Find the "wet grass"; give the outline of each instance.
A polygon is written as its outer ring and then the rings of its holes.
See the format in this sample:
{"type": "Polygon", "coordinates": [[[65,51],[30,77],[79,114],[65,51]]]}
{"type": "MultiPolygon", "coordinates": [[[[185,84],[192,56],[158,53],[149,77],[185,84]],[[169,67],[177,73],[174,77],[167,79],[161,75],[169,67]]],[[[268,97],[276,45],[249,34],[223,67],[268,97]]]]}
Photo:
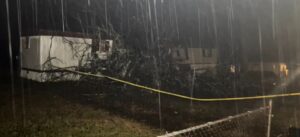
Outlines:
{"type": "Polygon", "coordinates": [[[22,114],[21,95],[16,95],[17,107],[16,106],[17,114],[17,120],[14,121],[11,114],[10,95],[2,89],[1,93],[0,108],[0,135],[7,137],[72,137],[143,137],[151,137],[162,133],[159,130],[151,128],[135,121],[109,113],[109,112],[99,108],[95,108],[72,102],[69,101],[61,97],[46,91],[32,91],[31,93],[26,95],[25,120],[24,126],[22,120],[23,119],[22,114]]]}
{"type": "MultiPolygon", "coordinates": [[[[212,121],[225,117],[250,110],[256,109],[262,106],[262,101],[215,102],[193,102],[193,104],[188,100],[182,100],[175,98],[161,95],[162,121],[159,121],[158,105],[157,94],[151,94],[151,92],[139,91],[136,89],[127,87],[125,90],[120,89],[122,86],[115,84],[110,85],[96,82],[96,86],[86,84],[76,85],[76,83],[55,83],[39,84],[32,82],[26,83],[25,91],[26,95],[26,118],[24,128],[22,124],[21,100],[20,95],[17,96],[18,124],[14,124],[11,118],[10,99],[8,94],[4,92],[1,93],[0,108],[0,134],[6,136],[88,136],[99,136],[140,137],[155,136],[163,133],[158,130],[160,124],[162,124],[162,128],[168,131],[174,131],[212,121]]],[[[288,126],[296,125],[300,114],[298,106],[299,102],[299,97],[287,98],[282,104],[282,99],[278,99],[274,100],[274,116],[272,122],[272,134],[276,136],[288,130],[288,126]]],[[[7,88],[3,91],[10,91],[7,88]]]]}

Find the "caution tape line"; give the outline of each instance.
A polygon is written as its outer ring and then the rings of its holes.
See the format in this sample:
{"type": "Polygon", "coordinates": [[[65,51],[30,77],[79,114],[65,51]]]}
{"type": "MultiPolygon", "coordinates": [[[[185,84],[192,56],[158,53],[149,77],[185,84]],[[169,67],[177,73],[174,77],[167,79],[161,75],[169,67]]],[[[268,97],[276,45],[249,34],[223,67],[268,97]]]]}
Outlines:
{"type": "Polygon", "coordinates": [[[53,66],[59,69],[74,73],[78,73],[77,74],[89,76],[101,78],[106,78],[111,80],[114,81],[128,85],[142,89],[148,90],[154,92],[171,96],[179,98],[184,99],[195,101],[204,102],[211,102],[230,101],[251,100],[265,99],[269,99],[282,97],[299,96],[300,96],[300,93],[298,92],[294,93],[278,94],[268,95],[256,96],[240,97],[222,98],[199,98],[191,97],[166,91],[149,87],[137,84],[127,81],[112,77],[104,75],[99,75],[83,72],[71,70],[59,67],[53,66]]]}

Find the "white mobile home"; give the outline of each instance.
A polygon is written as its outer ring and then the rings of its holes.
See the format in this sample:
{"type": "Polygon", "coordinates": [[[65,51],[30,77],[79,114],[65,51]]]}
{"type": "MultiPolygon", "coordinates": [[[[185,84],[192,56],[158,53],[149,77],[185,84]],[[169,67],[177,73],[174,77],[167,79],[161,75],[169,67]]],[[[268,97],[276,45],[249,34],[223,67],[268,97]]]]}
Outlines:
{"type": "Polygon", "coordinates": [[[198,73],[203,73],[207,71],[211,71],[215,72],[216,67],[218,62],[217,57],[218,59],[218,54],[217,49],[213,48],[173,48],[172,51],[172,56],[176,63],[179,64],[183,64],[188,65],[194,70],[198,73]]]}
{"type": "Polygon", "coordinates": [[[61,73],[57,71],[57,68],[52,67],[55,66],[63,68],[68,68],[70,69],[85,65],[86,61],[91,55],[91,49],[92,39],[90,38],[75,37],[69,36],[64,36],[42,35],[37,35],[33,36],[25,36],[21,38],[22,42],[21,47],[21,62],[22,66],[21,77],[32,80],[42,82],[51,81],[74,80],[78,80],[80,77],[73,74],[67,73],[61,73]]]}

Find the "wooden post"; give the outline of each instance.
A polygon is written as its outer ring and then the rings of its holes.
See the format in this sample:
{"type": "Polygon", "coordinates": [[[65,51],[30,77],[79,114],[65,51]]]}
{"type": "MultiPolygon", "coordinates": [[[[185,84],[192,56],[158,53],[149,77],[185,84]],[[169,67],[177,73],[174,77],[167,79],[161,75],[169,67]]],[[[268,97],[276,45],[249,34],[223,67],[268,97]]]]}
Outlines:
{"type": "Polygon", "coordinates": [[[269,108],[268,121],[267,135],[267,137],[270,137],[271,133],[271,127],[272,113],[272,106],[273,104],[271,99],[269,102],[269,108]]]}

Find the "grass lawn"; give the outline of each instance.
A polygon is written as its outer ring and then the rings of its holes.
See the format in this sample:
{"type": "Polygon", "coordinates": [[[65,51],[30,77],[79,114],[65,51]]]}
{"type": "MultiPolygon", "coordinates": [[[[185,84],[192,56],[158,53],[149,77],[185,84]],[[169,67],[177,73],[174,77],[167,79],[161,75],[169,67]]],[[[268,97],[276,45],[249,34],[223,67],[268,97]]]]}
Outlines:
{"type": "MultiPolygon", "coordinates": [[[[0,136],[7,137],[151,137],[163,134],[165,132],[146,125],[151,125],[151,120],[157,120],[156,107],[152,108],[146,105],[139,100],[147,100],[154,101],[146,96],[126,96],[123,93],[116,97],[109,96],[105,101],[103,97],[91,98],[98,101],[97,103],[87,103],[88,96],[78,96],[80,92],[85,93],[85,92],[77,89],[76,86],[71,85],[72,88],[62,85],[62,87],[55,84],[49,85],[45,87],[36,85],[25,87],[25,116],[23,119],[21,89],[16,89],[16,109],[17,119],[13,121],[9,84],[4,84],[0,82],[0,136]],[[83,97],[84,101],[80,101],[83,97]],[[137,101],[133,101],[134,97],[137,101]]],[[[198,102],[194,102],[194,108],[191,112],[189,101],[171,100],[164,99],[162,103],[164,107],[162,108],[163,123],[165,130],[172,131],[198,125],[205,122],[212,121],[232,115],[236,115],[234,102],[212,102],[206,103],[198,102]]],[[[273,113],[271,133],[274,137],[280,135],[287,133],[289,127],[299,127],[300,114],[299,107],[300,97],[290,97],[285,99],[279,98],[273,100],[273,113]]],[[[249,110],[253,110],[261,107],[263,101],[249,101],[238,101],[239,113],[245,112],[249,110]]],[[[109,92],[115,92],[118,94],[121,92],[106,90],[109,92]]],[[[258,122],[254,120],[248,122],[258,122]]]]}
{"type": "Polygon", "coordinates": [[[47,92],[32,93],[30,96],[26,94],[25,120],[25,124],[23,127],[22,120],[23,120],[22,113],[21,96],[16,96],[17,108],[16,106],[17,114],[17,118],[16,122],[12,119],[11,102],[9,92],[1,90],[0,111],[0,135],[4,137],[16,137],[23,136],[34,137],[150,137],[162,134],[161,130],[154,129],[135,121],[117,116],[99,108],[94,108],[68,101],[61,97],[47,92]]]}

